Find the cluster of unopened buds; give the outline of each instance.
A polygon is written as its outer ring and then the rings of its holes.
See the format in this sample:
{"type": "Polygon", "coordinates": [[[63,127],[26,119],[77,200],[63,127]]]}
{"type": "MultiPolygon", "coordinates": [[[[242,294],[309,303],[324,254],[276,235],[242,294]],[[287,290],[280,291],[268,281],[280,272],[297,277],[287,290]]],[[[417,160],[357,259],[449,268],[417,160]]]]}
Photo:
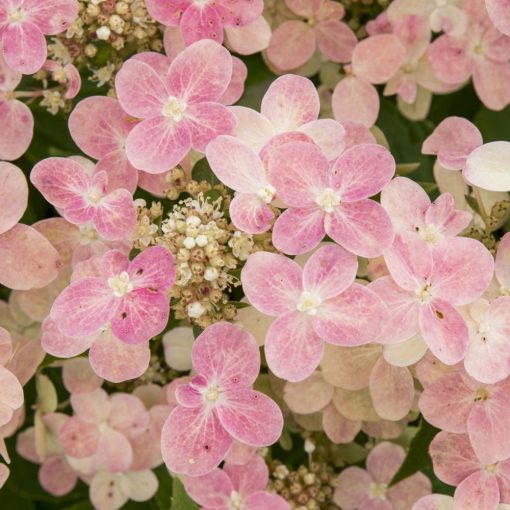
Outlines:
{"type": "Polygon", "coordinates": [[[484,116],[509,114],[510,97],[510,3],[506,0],[265,0],[0,0],[0,439],[0,509],[17,508],[21,457],[38,466],[38,484],[54,497],[65,498],[87,485],[90,502],[96,510],[118,510],[130,500],[178,510],[469,510],[510,510],[510,144],[479,128],[481,116],[437,113],[434,100],[447,101],[472,81],[471,102],[481,101],[484,116]],[[41,106],[66,123],[69,134],[54,132],[41,106]],[[413,164],[399,141],[401,136],[418,150],[413,164]],[[106,88],[87,87],[89,79],[106,88]]]}

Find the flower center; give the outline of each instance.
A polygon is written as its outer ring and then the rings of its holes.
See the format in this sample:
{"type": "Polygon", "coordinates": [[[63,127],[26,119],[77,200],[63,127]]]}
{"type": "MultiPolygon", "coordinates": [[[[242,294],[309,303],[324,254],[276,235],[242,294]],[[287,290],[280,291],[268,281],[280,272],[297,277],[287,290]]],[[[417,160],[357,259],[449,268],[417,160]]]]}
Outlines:
{"type": "Polygon", "coordinates": [[[15,9],[9,13],[9,19],[11,23],[15,23],[21,21],[24,17],[24,12],[20,9],[15,9]]]}
{"type": "Polygon", "coordinates": [[[382,499],[382,500],[386,499],[386,494],[388,486],[386,483],[376,483],[374,482],[370,484],[370,486],[369,491],[371,499],[382,499]]]}
{"type": "Polygon", "coordinates": [[[96,189],[95,189],[91,191],[90,191],[87,197],[90,202],[94,204],[98,204],[100,201],[102,197],[102,195],[100,191],[96,189]]]}
{"type": "Polygon", "coordinates": [[[193,0],[193,3],[199,7],[203,7],[209,3],[209,0],[193,0]]]}
{"type": "Polygon", "coordinates": [[[109,426],[107,422],[101,422],[98,427],[99,432],[104,432],[108,430],[109,428],[109,426]]]}
{"type": "Polygon", "coordinates": [[[485,465],[484,468],[485,471],[490,474],[496,474],[498,470],[498,463],[494,463],[494,464],[485,465]]]}
{"type": "Polygon", "coordinates": [[[166,117],[170,118],[176,122],[181,121],[187,108],[187,103],[177,97],[171,96],[167,101],[162,110],[162,114],[166,117]]]}
{"type": "Polygon", "coordinates": [[[89,225],[83,225],[79,227],[80,229],[80,243],[83,244],[88,244],[93,241],[99,238],[96,230],[93,226],[89,225]]]}
{"type": "Polygon", "coordinates": [[[490,395],[488,389],[485,388],[481,388],[477,390],[475,394],[474,399],[475,402],[484,401],[488,399],[490,395]]]}
{"type": "Polygon", "coordinates": [[[439,230],[435,225],[428,225],[422,229],[418,229],[418,232],[421,238],[429,245],[433,245],[437,243],[442,240],[443,236],[439,230]]]}
{"type": "Polygon", "coordinates": [[[301,295],[298,303],[297,308],[300,312],[304,312],[310,315],[316,315],[318,308],[322,302],[320,298],[307,291],[303,291],[301,295]]]}
{"type": "Polygon", "coordinates": [[[500,294],[503,296],[510,296],[510,288],[506,288],[502,286],[501,288],[500,286],[500,294]]]}
{"type": "Polygon", "coordinates": [[[115,297],[121,297],[129,293],[133,290],[133,285],[130,281],[128,273],[124,271],[118,275],[113,276],[108,279],[108,285],[113,291],[115,297]]]}
{"type": "Polygon", "coordinates": [[[232,491],[230,495],[230,506],[231,510],[240,510],[242,507],[243,500],[240,494],[236,491],[232,491]]]}
{"type": "Polygon", "coordinates": [[[436,0],[436,5],[439,7],[443,7],[447,5],[448,4],[448,0],[436,0]]]}
{"type": "Polygon", "coordinates": [[[220,391],[218,386],[212,386],[214,387],[209,387],[205,393],[205,399],[209,402],[215,402],[219,399],[220,395],[220,391]]]}
{"type": "Polygon", "coordinates": [[[267,184],[266,186],[262,188],[257,192],[257,196],[264,202],[269,204],[270,203],[271,203],[276,193],[276,189],[270,184],[267,184]]]}
{"type": "Polygon", "coordinates": [[[340,199],[336,193],[332,188],[325,188],[321,195],[317,197],[316,201],[320,208],[324,210],[326,213],[330,213],[334,211],[335,207],[337,207],[340,203],[340,199]]]}
{"type": "Polygon", "coordinates": [[[425,303],[429,302],[432,296],[431,287],[430,283],[426,283],[422,288],[418,288],[415,292],[415,293],[420,300],[424,303],[425,303]]]}

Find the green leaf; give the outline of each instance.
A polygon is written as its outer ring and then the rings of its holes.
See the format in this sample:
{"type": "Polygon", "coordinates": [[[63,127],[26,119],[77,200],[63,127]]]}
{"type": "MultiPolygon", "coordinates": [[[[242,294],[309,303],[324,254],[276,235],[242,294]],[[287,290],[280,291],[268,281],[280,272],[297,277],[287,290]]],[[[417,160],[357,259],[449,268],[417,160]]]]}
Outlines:
{"type": "Polygon", "coordinates": [[[399,175],[407,175],[414,172],[419,168],[420,164],[421,163],[405,163],[401,164],[397,164],[396,167],[396,173],[399,175]]]}
{"type": "Polygon", "coordinates": [[[402,465],[393,478],[390,483],[391,486],[411,476],[417,472],[423,469],[431,466],[432,462],[428,452],[429,446],[432,440],[440,430],[431,425],[422,418],[419,430],[411,442],[408,453],[402,465]]]}
{"type": "Polygon", "coordinates": [[[212,170],[206,158],[204,157],[197,162],[194,166],[192,170],[192,177],[197,181],[206,181],[213,186],[221,183],[212,170]]]}
{"type": "Polygon", "coordinates": [[[160,465],[154,472],[158,478],[159,484],[158,490],[155,495],[154,498],[158,506],[159,510],[170,510],[170,507],[172,499],[172,491],[173,481],[165,465],[160,465]]]}
{"type": "Polygon", "coordinates": [[[171,510],[199,510],[199,508],[188,495],[185,490],[183,485],[180,480],[176,477],[173,482],[173,490],[171,510]]]}

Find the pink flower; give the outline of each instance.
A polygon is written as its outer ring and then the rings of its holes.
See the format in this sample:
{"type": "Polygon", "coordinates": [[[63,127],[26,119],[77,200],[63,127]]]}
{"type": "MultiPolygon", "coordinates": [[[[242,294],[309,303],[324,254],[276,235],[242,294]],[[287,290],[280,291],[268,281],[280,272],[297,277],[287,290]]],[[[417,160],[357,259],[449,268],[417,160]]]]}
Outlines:
{"type": "Polygon", "coordinates": [[[483,144],[482,135],[476,126],[464,118],[452,116],[445,119],[435,128],[433,132],[424,142],[422,148],[422,153],[437,155],[437,158],[442,167],[451,170],[460,170],[465,167],[467,158],[475,149],[483,144]]]}
{"type": "Polygon", "coordinates": [[[230,214],[232,221],[236,227],[251,234],[257,234],[267,231],[270,227],[275,215],[269,206],[275,197],[276,191],[269,181],[261,157],[253,150],[235,137],[222,135],[207,145],[206,154],[210,166],[221,182],[237,192],[230,205],[230,214]]]}
{"type": "Polygon", "coordinates": [[[233,508],[241,510],[260,510],[264,509],[279,510],[290,510],[289,504],[280,496],[266,492],[266,488],[269,480],[269,473],[265,462],[259,455],[255,455],[250,461],[243,465],[237,465],[226,463],[222,470],[217,468],[204,476],[198,477],[186,477],[185,482],[185,487],[188,493],[199,505],[211,510],[229,510],[233,508]]]}
{"type": "Polygon", "coordinates": [[[100,235],[106,239],[111,240],[125,239],[134,229],[136,222],[136,214],[131,193],[120,187],[108,193],[108,176],[105,171],[96,169],[92,175],[78,161],[68,158],[48,158],[34,165],[31,174],[31,181],[49,202],[62,211],[63,216],[72,223],[81,225],[92,222],[100,235]]]}
{"type": "Polygon", "coordinates": [[[385,306],[372,291],[354,282],[358,262],[354,255],[335,245],[329,244],[318,249],[310,258],[303,269],[294,261],[284,256],[265,252],[258,252],[250,256],[241,273],[241,279],[246,296],[252,305],[264,314],[278,317],[268,329],[265,345],[266,359],[271,370],[279,377],[292,381],[299,381],[310,375],[320,362],[324,348],[324,340],[339,345],[358,345],[370,342],[376,337],[387,316],[385,306]]]}
{"type": "Polygon", "coordinates": [[[345,510],[387,510],[410,509],[412,504],[422,497],[431,493],[431,484],[428,478],[421,473],[417,473],[405,479],[391,487],[387,487],[402,464],[406,456],[405,451],[401,446],[387,442],[381,442],[369,454],[366,461],[367,470],[357,467],[350,467],[342,471],[337,480],[337,486],[333,500],[345,510]]]}
{"type": "Polygon", "coordinates": [[[443,35],[433,42],[429,51],[429,57],[434,74],[442,81],[449,84],[460,84],[472,77],[475,89],[481,101],[489,108],[495,110],[500,110],[510,103],[510,92],[506,84],[510,79],[510,38],[499,32],[489,19],[483,2],[476,0],[468,0],[463,7],[468,17],[468,25],[463,36],[459,37],[443,35]]]}
{"type": "Polygon", "coordinates": [[[377,257],[391,246],[394,234],[390,219],[385,210],[376,202],[367,198],[377,193],[389,182],[395,171],[395,163],[389,151],[382,146],[365,144],[354,146],[347,150],[336,160],[331,168],[326,157],[316,145],[304,142],[291,142],[274,150],[269,161],[268,170],[269,179],[276,189],[278,195],[289,207],[276,221],[273,231],[273,243],[279,250],[289,254],[300,254],[313,249],[327,234],[336,242],[351,252],[364,257],[377,257]]]}
{"type": "Polygon", "coordinates": [[[123,393],[117,393],[110,396],[101,388],[89,393],[71,394],[71,403],[74,413],[58,430],[59,440],[66,455],[80,459],[88,457],[94,457],[94,463],[100,469],[106,469],[114,472],[127,471],[133,461],[133,450],[129,440],[143,433],[150,423],[150,416],[143,404],[139,399],[131,395],[123,393]]]}
{"type": "Polygon", "coordinates": [[[306,2],[299,0],[284,0],[292,12],[305,19],[283,21],[273,32],[267,52],[268,59],[278,68],[283,71],[299,68],[311,59],[315,52],[317,47],[326,58],[334,62],[346,63],[351,60],[352,52],[357,42],[356,36],[348,25],[340,21],[345,11],[341,4],[328,0],[313,0],[306,2]]]}
{"type": "Polygon", "coordinates": [[[322,149],[328,160],[336,159],[343,151],[345,147],[345,129],[338,123],[331,119],[318,119],[320,108],[320,101],[318,93],[313,83],[309,79],[294,75],[284,75],[272,82],[262,100],[260,113],[246,107],[236,106],[230,108],[237,120],[237,125],[234,131],[234,135],[258,153],[265,147],[271,139],[277,135],[296,131],[304,134],[322,149]]]}
{"type": "Polygon", "coordinates": [[[207,328],[195,341],[192,352],[193,366],[197,374],[190,383],[177,387],[176,396],[179,404],[171,413],[164,425],[162,433],[162,452],[165,463],[171,471],[192,476],[200,476],[211,472],[226,456],[234,440],[256,447],[268,446],[276,442],[282,432],[283,420],[280,409],[269,397],[257,391],[252,390],[251,386],[259,374],[260,358],[258,346],[252,335],[229,323],[219,322],[207,328]]]}
{"type": "Polygon", "coordinates": [[[57,61],[47,60],[44,65],[43,68],[51,73],[52,79],[62,85],[66,85],[66,91],[64,95],[65,99],[73,99],[79,93],[81,86],[81,76],[77,68],[72,64],[68,64],[64,65],[57,61]]]}
{"type": "Polygon", "coordinates": [[[127,156],[132,165],[151,173],[160,173],[168,170],[182,160],[189,150],[193,148],[203,152],[207,144],[218,135],[231,133],[235,125],[235,118],[219,100],[227,88],[232,75],[232,58],[227,50],[213,41],[204,40],[193,44],[177,55],[165,74],[158,74],[155,69],[139,59],[133,58],[124,63],[116,78],[116,89],[121,105],[128,114],[142,119],[127,136],[126,143],[127,156]]]}
{"type": "Polygon", "coordinates": [[[489,16],[496,27],[503,33],[510,36],[510,5],[508,0],[485,0],[485,3],[489,16]]]}
{"type": "Polygon", "coordinates": [[[23,405],[24,400],[23,393],[23,389],[19,381],[13,373],[4,366],[10,358],[12,354],[12,347],[11,336],[6,329],[0,327],[0,383],[2,390],[0,397],[0,427],[9,422],[13,416],[15,411],[23,405]]]}
{"type": "Polygon", "coordinates": [[[180,26],[185,44],[189,45],[201,39],[211,39],[219,43],[223,42],[223,29],[243,27],[257,20],[263,12],[263,0],[221,0],[196,2],[192,0],[145,0],[150,15],[163,24],[169,26],[180,26]]]}
{"type": "Polygon", "coordinates": [[[29,108],[15,97],[14,91],[21,81],[22,77],[20,73],[9,68],[5,60],[3,52],[0,45],[0,117],[3,119],[0,125],[0,159],[7,160],[16,160],[25,153],[32,140],[34,122],[32,114],[29,108]]]}
{"type": "MultiPolygon", "coordinates": [[[[80,278],[69,285],[56,299],[51,310],[51,317],[57,328],[66,337],[84,337],[100,333],[110,322],[113,335],[125,342],[135,344],[143,343],[161,332],[167,324],[169,313],[169,300],[166,294],[173,284],[175,277],[172,254],[165,247],[151,247],[142,252],[130,262],[127,256],[116,250],[109,251],[102,259],[102,276],[80,278]]],[[[81,344],[74,347],[82,352],[94,341],[82,339],[81,344]]]]}
{"type": "Polygon", "coordinates": [[[445,238],[454,237],[464,230],[470,223],[473,215],[465,211],[455,209],[453,196],[449,193],[442,194],[432,203],[427,194],[419,184],[406,177],[397,177],[384,187],[381,194],[381,204],[389,214],[396,232],[416,232],[428,245],[433,246],[445,238]]]}
{"type": "MultiPolygon", "coordinates": [[[[433,494],[424,497],[415,503],[411,510],[454,510],[454,499],[450,496],[439,494],[433,494]]],[[[510,505],[504,504],[499,504],[495,510],[510,510],[510,505]]]]}
{"type": "Polygon", "coordinates": [[[454,510],[474,509],[479,510],[496,510],[500,502],[510,502],[510,464],[510,460],[488,464],[478,458],[472,448],[467,435],[461,434],[454,434],[442,431],[432,441],[429,450],[433,462],[434,472],[440,480],[450,485],[456,486],[454,497],[454,510]]]}
{"type": "Polygon", "coordinates": [[[468,326],[456,307],[471,303],[480,297],[489,285],[493,275],[494,261],[489,251],[478,241],[465,238],[448,238],[440,242],[430,250],[423,239],[415,233],[402,232],[396,236],[393,247],[385,255],[385,260],[392,277],[383,277],[372,283],[371,288],[376,291],[390,309],[390,319],[378,340],[384,343],[397,343],[412,337],[419,331],[433,354],[446,364],[456,364],[464,358],[469,344],[468,326]]]}
{"type": "Polygon", "coordinates": [[[0,162],[0,202],[2,206],[2,212],[0,218],[0,271],[0,283],[12,289],[24,290],[44,287],[56,278],[61,264],[57,251],[44,236],[32,227],[17,223],[25,211],[28,200],[28,186],[23,172],[15,165],[5,162],[0,162]]]}
{"type": "Polygon", "coordinates": [[[71,25],[78,13],[78,3],[74,0],[0,0],[0,38],[8,65],[17,71],[26,74],[33,74],[42,67],[46,59],[47,52],[45,35],[54,35],[64,31],[71,25]]]}

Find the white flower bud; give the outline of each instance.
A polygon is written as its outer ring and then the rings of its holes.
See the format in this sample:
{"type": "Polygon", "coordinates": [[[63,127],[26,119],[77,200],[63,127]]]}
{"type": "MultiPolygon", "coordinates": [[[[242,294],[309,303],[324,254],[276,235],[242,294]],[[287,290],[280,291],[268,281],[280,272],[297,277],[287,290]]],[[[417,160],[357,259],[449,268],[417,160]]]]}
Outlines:
{"type": "Polygon", "coordinates": [[[196,301],[196,302],[189,304],[187,308],[187,312],[189,317],[194,318],[199,318],[205,311],[205,309],[200,302],[196,301]]]}
{"type": "Polygon", "coordinates": [[[194,248],[196,243],[195,244],[195,239],[191,237],[186,237],[183,243],[184,247],[190,250],[194,248]]]}
{"type": "Polygon", "coordinates": [[[219,273],[217,269],[210,266],[206,268],[204,275],[204,279],[208,281],[213,281],[217,279],[219,275],[219,273]]]}
{"type": "Polygon", "coordinates": [[[201,223],[201,221],[199,217],[192,215],[194,216],[189,216],[186,220],[187,225],[190,227],[198,227],[201,223]]]}
{"type": "Polygon", "coordinates": [[[111,29],[107,26],[102,26],[96,30],[96,34],[98,38],[99,39],[104,40],[108,40],[111,34],[111,29]]]}
{"type": "Polygon", "coordinates": [[[208,239],[206,235],[202,234],[201,234],[197,236],[195,240],[197,246],[198,245],[200,247],[205,247],[208,243],[208,239]]]}

